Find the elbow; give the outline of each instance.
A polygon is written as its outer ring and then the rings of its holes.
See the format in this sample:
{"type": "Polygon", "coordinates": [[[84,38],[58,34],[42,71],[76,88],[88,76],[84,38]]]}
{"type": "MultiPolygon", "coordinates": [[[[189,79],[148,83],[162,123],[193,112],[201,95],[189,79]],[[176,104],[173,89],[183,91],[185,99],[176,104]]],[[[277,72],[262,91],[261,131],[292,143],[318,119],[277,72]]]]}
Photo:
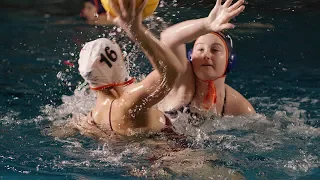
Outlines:
{"type": "Polygon", "coordinates": [[[179,79],[182,74],[183,74],[183,70],[182,66],[177,66],[175,69],[173,76],[174,81],[174,85],[176,83],[177,79],[179,79]]]}
{"type": "Polygon", "coordinates": [[[183,72],[184,72],[184,68],[182,66],[178,66],[176,69],[176,71],[175,78],[176,78],[180,77],[183,72]]]}
{"type": "Polygon", "coordinates": [[[185,71],[186,67],[182,64],[184,63],[181,63],[177,57],[173,54],[172,56],[174,57],[171,61],[175,62],[172,64],[173,76],[175,78],[179,78],[186,70],[185,71]]]}
{"type": "Polygon", "coordinates": [[[165,77],[164,75],[163,80],[165,80],[165,81],[170,89],[175,85],[177,80],[178,80],[182,73],[181,74],[181,69],[180,67],[176,67],[174,68],[173,68],[169,71],[167,71],[165,77]]]}
{"type": "Polygon", "coordinates": [[[193,73],[192,67],[189,61],[183,61],[182,60],[180,69],[181,73],[185,73],[189,71],[192,71],[193,73]]]}
{"type": "Polygon", "coordinates": [[[162,43],[169,48],[171,48],[175,46],[175,42],[171,32],[167,30],[163,31],[160,35],[160,39],[161,43],[162,43]]]}
{"type": "Polygon", "coordinates": [[[177,66],[178,67],[173,68],[171,72],[170,73],[170,79],[173,79],[174,82],[179,76],[180,78],[180,76],[182,73],[182,68],[177,66]]]}

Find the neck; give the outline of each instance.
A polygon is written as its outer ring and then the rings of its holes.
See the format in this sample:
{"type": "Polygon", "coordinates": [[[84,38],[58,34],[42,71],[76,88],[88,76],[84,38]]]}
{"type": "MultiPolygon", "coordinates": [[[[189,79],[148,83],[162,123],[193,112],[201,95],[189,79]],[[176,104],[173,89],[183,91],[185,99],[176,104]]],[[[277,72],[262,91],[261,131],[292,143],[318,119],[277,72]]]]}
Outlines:
{"type": "MultiPolygon", "coordinates": [[[[203,104],[203,99],[207,96],[208,92],[208,82],[210,81],[206,81],[200,80],[200,79],[196,77],[196,89],[194,97],[195,102],[198,107],[201,107],[202,102],[203,104]]],[[[225,77],[221,77],[213,81],[215,87],[217,99],[223,98],[225,94],[225,77]]]]}
{"type": "Polygon", "coordinates": [[[107,102],[109,101],[107,100],[111,100],[119,98],[123,93],[124,92],[124,88],[122,87],[113,87],[115,88],[106,89],[97,91],[97,99],[96,106],[99,106],[107,102]]]}

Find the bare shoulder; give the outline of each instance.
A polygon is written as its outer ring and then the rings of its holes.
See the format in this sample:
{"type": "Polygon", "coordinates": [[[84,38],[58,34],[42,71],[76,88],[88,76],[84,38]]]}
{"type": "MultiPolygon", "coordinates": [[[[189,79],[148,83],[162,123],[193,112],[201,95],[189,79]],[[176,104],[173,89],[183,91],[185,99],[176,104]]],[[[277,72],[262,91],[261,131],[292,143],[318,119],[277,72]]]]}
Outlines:
{"type": "Polygon", "coordinates": [[[228,85],[227,84],[225,85],[227,94],[226,103],[226,115],[235,115],[235,116],[239,115],[243,115],[254,114],[256,113],[253,107],[249,101],[237,91],[228,85]]]}
{"type": "Polygon", "coordinates": [[[73,121],[69,123],[72,124],[72,127],[77,130],[79,134],[99,140],[106,139],[108,139],[112,133],[104,128],[103,123],[102,125],[98,125],[90,122],[91,118],[90,115],[79,115],[78,117],[73,120],[73,121]]]}
{"type": "Polygon", "coordinates": [[[89,123],[88,120],[88,116],[81,114],[79,114],[69,119],[64,122],[58,123],[54,123],[48,128],[42,132],[46,135],[51,136],[59,138],[66,138],[74,136],[77,134],[79,134],[90,137],[96,139],[107,138],[103,136],[107,135],[100,129],[96,126],[89,123]]]}
{"type": "Polygon", "coordinates": [[[78,117],[74,117],[69,119],[64,122],[52,122],[52,124],[41,132],[43,132],[43,134],[50,136],[61,138],[65,138],[70,137],[76,135],[79,131],[78,124],[79,120],[78,117]]]}

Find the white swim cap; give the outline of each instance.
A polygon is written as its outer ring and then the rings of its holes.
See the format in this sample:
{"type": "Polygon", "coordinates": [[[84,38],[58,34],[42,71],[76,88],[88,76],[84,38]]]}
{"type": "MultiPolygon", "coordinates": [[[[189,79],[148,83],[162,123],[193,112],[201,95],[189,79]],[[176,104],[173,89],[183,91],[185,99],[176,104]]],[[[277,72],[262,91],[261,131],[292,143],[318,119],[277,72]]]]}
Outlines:
{"type": "Polygon", "coordinates": [[[80,53],[80,57],[78,61],[79,65],[79,71],[81,75],[89,85],[91,89],[95,90],[99,90],[111,87],[127,85],[133,83],[134,79],[130,77],[126,67],[120,47],[114,42],[106,38],[102,38],[86,43],[82,49],[80,53]]]}

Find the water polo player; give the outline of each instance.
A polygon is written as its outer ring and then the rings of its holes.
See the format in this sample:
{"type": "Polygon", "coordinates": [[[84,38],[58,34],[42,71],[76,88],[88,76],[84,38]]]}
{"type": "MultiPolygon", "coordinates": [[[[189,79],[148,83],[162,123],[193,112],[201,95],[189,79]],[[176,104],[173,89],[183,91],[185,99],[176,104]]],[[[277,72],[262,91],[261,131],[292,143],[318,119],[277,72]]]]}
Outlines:
{"type": "Polygon", "coordinates": [[[233,24],[227,23],[219,26],[218,17],[223,15],[229,13],[234,17],[244,10],[244,0],[240,0],[231,6],[232,0],[228,0],[221,6],[221,0],[217,0],[215,7],[210,13],[208,17],[204,18],[186,21],[172,26],[165,30],[161,35],[161,41],[172,49],[179,59],[183,59],[183,72],[177,83],[173,89],[160,105],[160,109],[169,110],[169,114],[176,115],[176,111],[169,108],[177,109],[182,105],[189,108],[183,110],[206,117],[229,115],[243,115],[255,113],[255,111],[251,104],[238,92],[229,86],[225,84],[226,75],[231,69],[236,59],[232,38],[228,34],[222,33],[215,33],[227,29],[235,28],[233,24]],[[195,40],[192,50],[187,54],[185,44],[193,41],[195,40]],[[170,102],[177,102],[179,103],[173,104],[170,102]]]}
{"type": "Polygon", "coordinates": [[[80,52],[79,65],[79,70],[81,75],[89,85],[91,89],[95,91],[97,95],[96,105],[87,117],[88,126],[93,126],[97,127],[104,132],[116,132],[117,134],[128,135],[135,132],[153,132],[170,131],[172,125],[169,119],[161,112],[153,106],[161,100],[169,91],[175,82],[176,79],[179,75],[181,64],[171,50],[161,44],[142,24],[142,12],[147,1],[145,1],[135,10],[135,1],[128,1],[128,6],[124,6],[120,1],[120,7],[115,9],[116,13],[121,15],[112,19],[113,22],[125,30],[131,38],[138,41],[141,48],[153,66],[155,71],[150,74],[141,82],[134,84],[134,79],[129,76],[120,47],[109,39],[103,38],[92,41],[86,44],[80,52]]]}
{"type": "Polygon", "coordinates": [[[83,3],[84,6],[81,13],[81,16],[85,18],[88,24],[101,25],[113,24],[109,21],[107,19],[106,11],[101,2],[101,0],[84,0],[83,3]]]}

